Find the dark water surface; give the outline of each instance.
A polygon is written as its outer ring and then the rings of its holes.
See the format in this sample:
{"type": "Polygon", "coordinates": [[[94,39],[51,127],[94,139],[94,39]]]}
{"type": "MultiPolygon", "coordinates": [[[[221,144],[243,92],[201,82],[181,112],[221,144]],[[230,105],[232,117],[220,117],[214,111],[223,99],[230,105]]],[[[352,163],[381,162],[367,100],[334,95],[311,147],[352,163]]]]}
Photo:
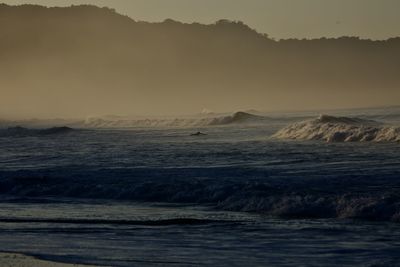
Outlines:
{"type": "Polygon", "coordinates": [[[364,266],[399,266],[400,259],[400,143],[337,143],[277,141],[269,138],[281,125],[273,124],[247,127],[210,127],[202,129],[184,129],[86,130],[51,136],[0,137],[0,250],[30,254],[53,260],[114,266],[364,266]],[[189,136],[199,130],[209,135],[203,136],[189,136]]]}

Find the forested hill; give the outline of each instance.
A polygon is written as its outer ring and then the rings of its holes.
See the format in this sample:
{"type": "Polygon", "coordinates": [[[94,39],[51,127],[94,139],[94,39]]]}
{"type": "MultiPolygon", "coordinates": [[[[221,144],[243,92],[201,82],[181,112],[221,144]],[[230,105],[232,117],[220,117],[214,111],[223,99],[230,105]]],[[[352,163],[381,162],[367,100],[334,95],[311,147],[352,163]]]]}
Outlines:
{"type": "MultiPolygon", "coordinates": [[[[2,93],[10,95],[10,100],[2,98],[0,104],[5,108],[13,102],[13,92],[23,92],[27,100],[40,102],[43,96],[51,103],[60,99],[74,101],[76,112],[91,112],[107,103],[119,103],[109,112],[146,112],[147,106],[143,103],[151,99],[160,109],[173,106],[178,110],[189,111],[195,102],[212,107],[219,105],[223,108],[245,104],[249,107],[288,105],[297,102],[313,104],[313,97],[317,103],[329,98],[332,104],[340,104],[345,95],[353,99],[360,95],[358,105],[385,104],[393,104],[393,99],[400,96],[400,37],[382,41],[362,40],[355,37],[345,37],[334,39],[292,40],[275,40],[252,29],[242,22],[222,20],[210,25],[181,23],[170,19],[160,23],[141,22],[119,14],[111,9],[92,6],[75,6],[64,8],[48,8],[34,5],[12,6],[0,4],[0,85],[2,93]],[[284,98],[289,95],[295,95],[296,101],[284,98]],[[177,96],[186,101],[177,101],[177,96]]],[[[66,107],[57,106],[60,110],[66,107]]]]}

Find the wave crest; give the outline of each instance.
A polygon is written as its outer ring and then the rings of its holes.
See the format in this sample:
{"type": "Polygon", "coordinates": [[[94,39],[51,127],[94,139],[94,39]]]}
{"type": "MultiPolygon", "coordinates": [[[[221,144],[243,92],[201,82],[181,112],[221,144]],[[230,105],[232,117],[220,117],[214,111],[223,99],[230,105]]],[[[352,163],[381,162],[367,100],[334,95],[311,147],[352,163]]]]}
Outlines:
{"type": "Polygon", "coordinates": [[[366,141],[385,142],[400,142],[400,127],[386,126],[378,122],[370,120],[366,120],[358,118],[337,117],[322,115],[318,118],[313,120],[309,120],[292,124],[277,132],[274,136],[275,138],[284,139],[309,140],[321,140],[329,142],[362,142],[366,141]]]}
{"type": "Polygon", "coordinates": [[[244,112],[236,112],[236,113],[229,115],[212,116],[188,118],[182,118],[140,119],[132,119],[120,117],[112,118],[114,117],[98,118],[89,118],[85,120],[84,127],[95,128],[118,128],[141,127],[189,127],[210,126],[214,126],[245,123],[257,123],[268,118],[244,112]]]}

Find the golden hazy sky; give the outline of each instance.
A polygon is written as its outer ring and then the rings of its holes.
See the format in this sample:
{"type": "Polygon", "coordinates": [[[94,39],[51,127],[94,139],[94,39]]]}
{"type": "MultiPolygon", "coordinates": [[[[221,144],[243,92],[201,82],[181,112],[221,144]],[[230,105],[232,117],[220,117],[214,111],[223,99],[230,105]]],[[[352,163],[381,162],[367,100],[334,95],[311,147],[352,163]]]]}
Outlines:
{"type": "Polygon", "coordinates": [[[120,13],[128,15],[136,20],[153,21],[160,21],[169,18],[185,22],[192,22],[211,23],[223,18],[243,21],[260,32],[266,33],[275,38],[315,38],[323,36],[329,37],[346,36],[359,36],[363,38],[380,39],[396,36],[400,36],[400,0],[107,0],[11,0],[2,2],[9,4],[23,4],[27,3],[51,6],[66,6],[74,4],[94,4],[100,6],[106,6],[114,8],[120,13]]]}

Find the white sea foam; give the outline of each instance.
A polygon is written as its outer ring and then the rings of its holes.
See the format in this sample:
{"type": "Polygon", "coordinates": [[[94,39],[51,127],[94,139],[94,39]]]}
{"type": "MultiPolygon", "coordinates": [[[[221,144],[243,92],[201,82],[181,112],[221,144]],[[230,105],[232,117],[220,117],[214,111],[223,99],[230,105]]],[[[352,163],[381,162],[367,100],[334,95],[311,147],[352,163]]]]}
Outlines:
{"type": "Polygon", "coordinates": [[[353,142],[364,141],[387,142],[400,142],[400,127],[398,127],[387,125],[374,121],[357,118],[337,117],[322,115],[319,118],[300,122],[292,124],[277,132],[274,136],[276,138],[285,139],[308,140],[321,140],[329,142],[353,142]]]}
{"type": "Polygon", "coordinates": [[[211,114],[206,116],[178,118],[166,118],[134,119],[119,117],[115,118],[107,117],[103,118],[95,117],[86,119],[84,123],[84,127],[95,128],[118,128],[141,127],[187,127],[210,126],[226,125],[240,123],[251,123],[268,119],[264,117],[244,112],[237,112],[231,115],[219,115],[211,114]]]}

